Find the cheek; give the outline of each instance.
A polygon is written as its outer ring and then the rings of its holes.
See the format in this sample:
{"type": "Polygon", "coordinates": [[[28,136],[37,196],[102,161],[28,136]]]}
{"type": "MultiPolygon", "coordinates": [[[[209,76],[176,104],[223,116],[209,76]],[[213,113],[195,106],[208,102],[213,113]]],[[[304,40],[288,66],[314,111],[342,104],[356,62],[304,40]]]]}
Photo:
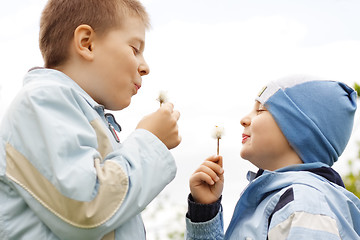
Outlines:
{"type": "Polygon", "coordinates": [[[134,56],[131,56],[129,59],[129,72],[130,70],[132,74],[138,74],[139,63],[138,59],[134,56]]]}
{"type": "Polygon", "coordinates": [[[110,68],[113,73],[119,74],[123,73],[123,74],[131,68],[134,68],[135,62],[135,56],[134,56],[132,51],[127,49],[122,48],[118,48],[114,47],[116,48],[110,49],[108,50],[108,54],[106,54],[103,58],[103,62],[104,68],[110,68]]]}
{"type": "Polygon", "coordinates": [[[273,137],[272,135],[271,126],[268,125],[266,121],[262,121],[261,119],[257,121],[253,121],[251,130],[252,138],[254,140],[254,144],[255,143],[263,144],[265,142],[271,141],[272,137],[273,137]]]}
{"type": "Polygon", "coordinates": [[[137,66],[137,57],[134,55],[133,50],[125,49],[121,49],[121,52],[118,53],[118,57],[117,62],[119,66],[120,66],[124,69],[133,68],[136,66],[137,66]]]}

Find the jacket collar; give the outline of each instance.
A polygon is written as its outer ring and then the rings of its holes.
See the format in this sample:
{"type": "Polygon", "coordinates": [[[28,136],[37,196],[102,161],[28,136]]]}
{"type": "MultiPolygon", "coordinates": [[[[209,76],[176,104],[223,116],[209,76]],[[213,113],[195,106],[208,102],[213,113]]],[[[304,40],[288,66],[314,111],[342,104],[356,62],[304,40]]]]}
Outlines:
{"type": "Polygon", "coordinates": [[[45,68],[41,67],[34,67],[29,70],[27,75],[25,77],[23,83],[25,85],[35,82],[40,81],[47,81],[51,80],[53,82],[59,83],[59,84],[68,86],[79,93],[89,104],[89,105],[97,111],[104,111],[104,107],[100,104],[99,104],[87,93],[72,79],[68,76],[62,72],[54,69],[45,68]]]}
{"type": "Polygon", "coordinates": [[[68,86],[75,91],[81,96],[82,96],[89,105],[104,119],[117,131],[119,132],[121,131],[121,127],[116,121],[113,115],[109,113],[105,113],[105,108],[103,105],[99,104],[86,92],[72,79],[68,76],[62,72],[54,69],[45,68],[41,67],[35,67],[30,69],[24,79],[23,84],[25,85],[37,82],[38,81],[51,81],[60,85],[64,85],[68,86]]]}
{"type": "MultiPolygon", "coordinates": [[[[306,163],[304,164],[294,165],[279,169],[274,172],[279,172],[300,171],[305,171],[313,173],[326,179],[331,182],[343,187],[345,187],[340,175],[333,169],[327,165],[322,163],[306,163]]],[[[267,172],[272,172],[261,169],[260,168],[256,174],[249,174],[247,175],[253,178],[249,181],[251,181],[256,178],[257,178],[267,172]]]]}

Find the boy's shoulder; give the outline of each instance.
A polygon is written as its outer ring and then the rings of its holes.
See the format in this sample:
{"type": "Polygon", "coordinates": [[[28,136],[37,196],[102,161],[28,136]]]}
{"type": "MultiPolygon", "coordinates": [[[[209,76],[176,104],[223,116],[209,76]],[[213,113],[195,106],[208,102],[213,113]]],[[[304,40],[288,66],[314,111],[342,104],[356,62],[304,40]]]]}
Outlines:
{"type": "Polygon", "coordinates": [[[75,90],[78,86],[77,85],[72,79],[62,72],[57,70],[39,67],[35,67],[35,68],[30,69],[25,76],[23,81],[24,87],[22,88],[26,89],[30,89],[28,90],[35,89],[44,87],[47,88],[51,87],[70,88],[74,88],[75,86],[75,90]]]}
{"type": "Polygon", "coordinates": [[[37,122],[42,121],[57,121],[60,119],[68,118],[68,121],[74,121],[76,115],[79,119],[83,119],[85,115],[89,122],[97,118],[97,109],[102,110],[102,106],[97,104],[94,100],[71,79],[62,72],[50,69],[45,69],[41,68],[32,70],[27,73],[24,78],[24,85],[12,102],[4,115],[3,122],[6,122],[11,125],[24,123],[23,119],[27,119],[26,123],[29,125],[31,121],[37,122]]]}
{"type": "Polygon", "coordinates": [[[84,102],[88,103],[91,107],[98,105],[75,81],[62,72],[57,70],[44,68],[33,68],[25,75],[24,80],[24,85],[18,97],[22,98],[26,97],[31,101],[43,101],[49,103],[54,103],[64,101],[67,99],[66,103],[72,104],[76,104],[76,102],[84,102]]]}
{"type": "Polygon", "coordinates": [[[278,192],[278,200],[273,212],[279,211],[283,214],[289,216],[295,212],[304,212],[323,215],[330,216],[335,218],[336,212],[347,214],[354,210],[358,213],[360,213],[360,200],[343,186],[321,175],[316,170],[316,173],[309,171],[289,172],[295,176],[296,180],[278,192]]]}
{"type": "Polygon", "coordinates": [[[281,210],[288,209],[289,213],[290,214],[297,211],[304,211],[322,214],[331,214],[332,211],[331,206],[334,204],[345,204],[349,199],[357,204],[359,200],[352,197],[352,194],[345,189],[341,184],[342,182],[340,176],[334,174],[331,170],[322,168],[317,169],[313,168],[310,169],[305,166],[300,166],[302,170],[294,169],[281,172],[272,172],[266,171],[260,176],[258,181],[254,181],[253,191],[258,195],[262,194],[272,207],[275,212],[281,210]]]}

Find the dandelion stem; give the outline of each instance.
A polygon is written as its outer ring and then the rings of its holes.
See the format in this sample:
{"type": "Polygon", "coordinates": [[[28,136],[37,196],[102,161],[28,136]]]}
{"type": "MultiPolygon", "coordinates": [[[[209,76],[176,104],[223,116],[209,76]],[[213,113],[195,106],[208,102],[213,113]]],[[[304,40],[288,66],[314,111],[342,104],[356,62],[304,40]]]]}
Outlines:
{"type": "Polygon", "coordinates": [[[215,126],[214,130],[213,128],[212,137],[216,139],[217,139],[217,155],[219,155],[219,146],[220,138],[221,140],[223,133],[224,135],[224,128],[219,126],[215,126]]]}

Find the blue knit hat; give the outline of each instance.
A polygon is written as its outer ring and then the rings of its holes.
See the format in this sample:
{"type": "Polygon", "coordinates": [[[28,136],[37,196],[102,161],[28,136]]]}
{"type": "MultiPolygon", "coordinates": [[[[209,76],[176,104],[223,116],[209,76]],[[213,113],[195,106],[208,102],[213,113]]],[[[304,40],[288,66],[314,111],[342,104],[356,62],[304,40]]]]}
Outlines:
{"type": "Polygon", "coordinates": [[[271,82],[264,88],[256,99],[265,106],[272,115],[290,144],[300,157],[304,163],[322,162],[330,166],[337,160],[344,150],[349,140],[352,131],[356,106],[357,95],[355,91],[344,83],[328,80],[310,80],[303,77],[297,77],[295,78],[286,78],[271,82]]]}

